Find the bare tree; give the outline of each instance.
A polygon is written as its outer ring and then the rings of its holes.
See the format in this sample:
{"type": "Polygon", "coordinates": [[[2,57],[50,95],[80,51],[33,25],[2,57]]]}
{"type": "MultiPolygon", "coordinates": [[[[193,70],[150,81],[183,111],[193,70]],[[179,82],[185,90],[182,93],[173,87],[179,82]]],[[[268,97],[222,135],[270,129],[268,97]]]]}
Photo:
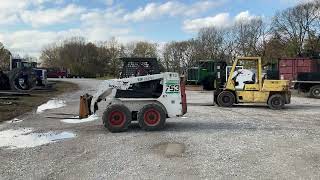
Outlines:
{"type": "Polygon", "coordinates": [[[123,55],[123,48],[121,44],[113,37],[108,41],[105,42],[105,46],[104,49],[106,54],[105,55],[105,69],[108,74],[115,77],[119,75],[119,71],[121,67],[121,63],[119,58],[123,55]]]}
{"type": "Polygon", "coordinates": [[[41,52],[40,60],[42,60],[42,62],[43,66],[48,67],[60,67],[61,65],[59,61],[60,61],[59,52],[60,47],[55,43],[53,43],[44,47],[41,52]]]}
{"type": "Polygon", "coordinates": [[[165,67],[167,71],[172,71],[176,72],[183,73],[190,67],[194,65],[196,60],[196,54],[195,41],[193,40],[187,40],[189,41],[173,42],[167,43],[164,48],[163,56],[165,67]]]}
{"type": "Polygon", "coordinates": [[[217,60],[221,58],[224,50],[223,48],[224,38],[224,32],[223,30],[219,30],[213,27],[209,27],[211,28],[204,28],[200,30],[197,37],[195,42],[198,55],[197,54],[197,58],[200,60],[208,59],[217,60]]]}
{"type": "Polygon", "coordinates": [[[319,34],[319,20],[320,12],[319,14],[320,8],[319,1],[315,1],[309,3],[301,4],[295,7],[286,10],[282,12],[278,12],[275,16],[273,20],[272,27],[273,25],[273,30],[280,34],[282,39],[286,41],[293,55],[302,54],[304,45],[306,40],[311,38],[312,34],[319,34]]]}
{"type": "Polygon", "coordinates": [[[144,41],[140,41],[138,42],[133,42],[127,43],[125,47],[123,52],[124,56],[129,57],[146,57],[153,58],[157,57],[157,46],[159,46],[155,43],[152,43],[144,41]]]}
{"type": "Polygon", "coordinates": [[[261,43],[263,43],[264,39],[264,27],[265,27],[262,20],[258,18],[257,19],[253,19],[245,21],[240,21],[236,23],[232,30],[233,32],[235,53],[239,56],[254,56],[261,55],[259,51],[259,47],[261,47],[261,43]]]}
{"type": "Polygon", "coordinates": [[[10,62],[10,55],[11,55],[10,51],[5,48],[1,42],[0,43],[0,70],[9,70],[10,62]]]}

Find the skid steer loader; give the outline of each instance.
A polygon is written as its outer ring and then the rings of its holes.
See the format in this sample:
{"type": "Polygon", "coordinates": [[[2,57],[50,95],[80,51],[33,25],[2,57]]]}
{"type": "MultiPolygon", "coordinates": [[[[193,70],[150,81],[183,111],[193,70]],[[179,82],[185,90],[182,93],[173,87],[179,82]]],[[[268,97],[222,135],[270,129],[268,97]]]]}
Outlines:
{"type": "Polygon", "coordinates": [[[168,72],[161,74],[153,62],[149,59],[136,59],[127,59],[126,58],[121,76],[126,78],[107,80],[101,83],[95,95],[85,95],[81,97],[80,110],[80,118],[86,117],[99,109],[98,104],[102,102],[107,103],[107,107],[104,111],[102,119],[105,127],[112,132],[126,131],[131,122],[136,120],[141,128],[149,131],[162,129],[165,125],[166,118],[180,116],[184,115],[187,111],[186,96],[185,92],[184,79],[180,77],[178,73],[168,72]]]}
{"type": "Polygon", "coordinates": [[[265,103],[272,109],[278,110],[283,108],[285,104],[289,104],[291,97],[291,93],[289,89],[289,81],[283,80],[268,80],[263,77],[262,72],[261,57],[240,57],[236,58],[231,69],[226,85],[222,88],[218,90],[214,93],[214,99],[215,103],[219,106],[226,107],[230,107],[235,104],[244,103],[265,103]],[[251,80],[243,82],[244,85],[238,88],[239,83],[237,80],[242,71],[236,71],[236,65],[251,65],[253,75],[251,80]]]}

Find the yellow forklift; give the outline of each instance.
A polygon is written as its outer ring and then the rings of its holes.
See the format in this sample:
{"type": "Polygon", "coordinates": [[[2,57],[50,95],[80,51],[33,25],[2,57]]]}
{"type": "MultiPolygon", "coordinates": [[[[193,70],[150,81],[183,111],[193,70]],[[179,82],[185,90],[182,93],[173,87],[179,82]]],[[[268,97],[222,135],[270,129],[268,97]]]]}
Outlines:
{"type": "Polygon", "coordinates": [[[225,86],[221,88],[216,89],[214,93],[214,100],[217,105],[223,107],[230,107],[235,104],[246,103],[266,103],[271,109],[278,110],[283,108],[285,104],[290,104],[291,94],[289,87],[289,81],[283,80],[267,80],[265,76],[263,76],[262,72],[262,68],[261,57],[237,57],[234,62],[230,72],[225,86]],[[239,65],[246,65],[252,69],[253,75],[251,80],[242,82],[244,85],[240,89],[238,88],[239,82],[237,82],[237,76],[241,75],[241,71],[236,71],[236,67],[239,65]]]}

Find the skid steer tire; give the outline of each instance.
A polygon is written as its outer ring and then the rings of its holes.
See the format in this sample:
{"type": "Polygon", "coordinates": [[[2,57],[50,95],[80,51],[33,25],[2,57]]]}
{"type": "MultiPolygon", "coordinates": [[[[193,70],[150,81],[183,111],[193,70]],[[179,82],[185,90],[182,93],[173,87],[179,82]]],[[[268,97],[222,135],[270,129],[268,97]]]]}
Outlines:
{"type": "Polygon", "coordinates": [[[269,98],[267,103],[270,109],[277,110],[283,109],[285,104],[285,100],[283,96],[280,94],[275,94],[271,96],[269,97],[271,98],[269,98]]]}
{"type": "Polygon", "coordinates": [[[122,132],[127,130],[131,122],[131,113],[129,109],[125,106],[121,104],[115,104],[108,106],[103,115],[103,123],[105,127],[106,128],[111,132],[115,133],[116,132],[122,132]]]}
{"type": "Polygon", "coordinates": [[[156,104],[147,104],[149,105],[145,105],[138,113],[138,120],[140,127],[144,130],[149,131],[153,131],[163,129],[165,125],[166,115],[166,113],[164,109],[160,106],[156,104]]]}
{"type": "Polygon", "coordinates": [[[229,91],[223,91],[218,95],[217,100],[217,102],[218,106],[225,107],[229,107],[233,106],[233,105],[235,102],[235,97],[233,93],[229,91]]]}
{"type": "Polygon", "coordinates": [[[316,85],[318,86],[313,86],[310,90],[310,97],[320,99],[320,85],[316,85]]]}

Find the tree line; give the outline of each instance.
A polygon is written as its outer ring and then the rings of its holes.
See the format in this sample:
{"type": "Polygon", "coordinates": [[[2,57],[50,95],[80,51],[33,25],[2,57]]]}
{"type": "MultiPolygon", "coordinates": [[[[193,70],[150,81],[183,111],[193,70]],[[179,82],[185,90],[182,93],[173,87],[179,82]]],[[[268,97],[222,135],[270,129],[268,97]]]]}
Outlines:
{"type": "MultiPolygon", "coordinates": [[[[320,0],[316,0],[311,2],[298,5],[284,10],[275,14],[271,21],[256,17],[237,21],[231,26],[224,28],[209,27],[200,29],[195,37],[184,41],[175,41],[169,42],[160,48],[159,44],[143,41],[124,44],[117,41],[115,37],[103,42],[96,43],[88,42],[82,37],[73,37],[60,42],[55,42],[44,47],[41,53],[40,59],[46,67],[57,67],[70,69],[72,74],[90,77],[101,76],[118,76],[121,65],[120,57],[157,57],[162,66],[163,70],[183,73],[189,68],[196,65],[199,60],[214,60],[230,62],[237,56],[261,56],[265,64],[274,62],[281,57],[312,56],[320,51],[320,0]]],[[[1,46],[0,53],[2,53],[1,46]]]]}

